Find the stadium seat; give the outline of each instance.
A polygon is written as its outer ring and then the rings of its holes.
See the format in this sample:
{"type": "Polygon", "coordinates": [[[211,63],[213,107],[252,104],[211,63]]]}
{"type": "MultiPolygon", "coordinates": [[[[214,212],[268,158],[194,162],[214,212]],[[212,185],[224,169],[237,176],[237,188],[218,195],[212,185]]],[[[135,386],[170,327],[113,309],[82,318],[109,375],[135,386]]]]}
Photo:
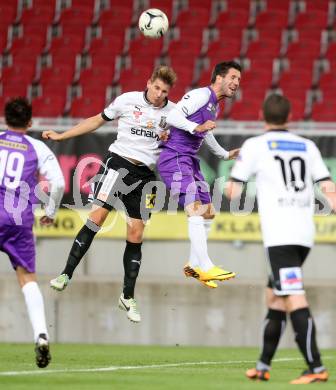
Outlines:
{"type": "Polygon", "coordinates": [[[132,58],[136,58],[145,57],[151,59],[159,56],[162,50],[163,46],[163,40],[161,39],[151,40],[140,35],[138,38],[131,41],[129,47],[128,53],[132,58]],[[146,54],[144,57],[144,53],[146,54]]]}
{"type": "Polygon", "coordinates": [[[87,118],[98,114],[102,112],[106,105],[105,101],[105,97],[101,96],[97,97],[87,96],[82,97],[72,101],[71,107],[69,115],[73,117],[80,118],[87,118]]]}
{"type": "Polygon", "coordinates": [[[274,29],[283,29],[287,27],[288,23],[288,11],[274,10],[266,10],[266,11],[259,13],[256,18],[254,26],[256,29],[270,27],[274,29]]]}
{"type": "Polygon", "coordinates": [[[99,80],[98,84],[107,84],[105,85],[112,83],[114,76],[114,67],[108,66],[110,65],[101,64],[97,65],[95,65],[90,68],[85,69],[81,71],[80,76],[79,82],[83,85],[84,84],[97,83],[99,80]]]}
{"type": "Polygon", "coordinates": [[[103,28],[109,26],[109,25],[114,26],[118,26],[123,29],[131,25],[132,20],[133,16],[133,12],[132,8],[127,5],[123,6],[120,4],[114,4],[111,8],[103,11],[100,15],[99,19],[99,23],[103,28]]]}
{"type": "Polygon", "coordinates": [[[40,27],[52,24],[55,17],[55,4],[52,6],[51,2],[47,4],[45,2],[37,6],[34,1],[32,8],[24,8],[20,19],[20,23],[24,26],[29,25],[39,25],[40,27]]]}
{"type": "Polygon", "coordinates": [[[15,21],[17,14],[17,2],[15,1],[7,1],[5,2],[1,2],[0,7],[0,25],[3,26],[7,26],[7,27],[15,21]]]}
{"type": "Polygon", "coordinates": [[[32,102],[33,112],[35,117],[58,117],[63,115],[66,100],[66,96],[60,95],[49,95],[41,97],[34,98],[32,102]]]}
{"type": "Polygon", "coordinates": [[[316,9],[314,11],[306,12],[302,12],[298,13],[295,20],[294,27],[298,29],[317,28],[321,29],[327,28],[328,24],[328,10],[323,11],[316,9]]]}
{"type": "Polygon", "coordinates": [[[280,0],[282,1],[274,0],[267,0],[266,3],[266,7],[267,11],[283,11],[288,12],[291,1],[292,0],[280,0]]]}
{"type": "Polygon", "coordinates": [[[255,99],[257,98],[247,99],[243,99],[240,101],[235,101],[232,106],[231,110],[229,114],[229,118],[233,120],[247,121],[252,120],[260,120],[260,110],[262,106],[263,98],[255,99]]]}
{"type": "Polygon", "coordinates": [[[312,108],[311,118],[312,120],[330,122],[335,122],[336,120],[335,109],[336,103],[336,99],[334,100],[327,100],[320,103],[315,103],[312,108]]]}
{"type": "Polygon", "coordinates": [[[247,27],[248,25],[250,15],[249,10],[249,8],[238,9],[230,8],[229,6],[228,11],[222,12],[219,14],[215,23],[215,27],[220,29],[221,24],[222,25],[226,25],[227,28],[232,27],[239,27],[242,29],[247,27]]]}
{"type": "Polygon", "coordinates": [[[61,64],[53,63],[51,67],[46,68],[42,68],[40,77],[39,82],[43,85],[49,85],[67,84],[65,85],[71,84],[74,76],[74,68],[72,64],[61,64]]]}
{"type": "Polygon", "coordinates": [[[169,21],[172,17],[173,4],[173,0],[150,0],[148,6],[148,8],[156,8],[161,9],[167,16],[169,21]]]}
{"type": "Polygon", "coordinates": [[[241,40],[233,40],[228,39],[222,40],[212,42],[209,46],[206,55],[209,59],[211,68],[217,63],[226,60],[235,58],[240,56],[241,46],[241,40]]]}
{"type": "Polygon", "coordinates": [[[273,58],[277,57],[280,53],[281,44],[281,40],[277,37],[270,36],[267,38],[263,38],[249,43],[245,56],[248,58],[273,58]]]}
{"type": "Polygon", "coordinates": [[[6,82],[13,82],[18,83],[20,82],[25,85],[32,83],[34,79],[36,69],[35,65],[36,65],[35,61],[26,61],[21,63],[18,63],[10,67],[4,67],[2,70],[2,79],[6,82]]]}
{"type": "Polygon", "coordinates": [[[305,58],[308,62],[308,60],[311,61],[319,57],[321,49],[320,45],[320,41],[313,41],[309,42],[309,45],[305,42],[298,41],[298,42],[291,43],[288,47],[286,54],[286,58],[287,57],[291,60],[297,58],[305,58]]]}

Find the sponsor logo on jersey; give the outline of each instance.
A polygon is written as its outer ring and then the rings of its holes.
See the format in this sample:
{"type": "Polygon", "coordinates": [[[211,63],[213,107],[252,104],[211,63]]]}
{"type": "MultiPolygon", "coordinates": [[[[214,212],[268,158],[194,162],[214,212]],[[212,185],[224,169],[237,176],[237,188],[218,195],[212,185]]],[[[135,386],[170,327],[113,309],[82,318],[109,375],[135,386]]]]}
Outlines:
{"type": "Polygon", "coordinates": [[[211,102],[209,102],[206,109],[216,116],[217,112],[217,106],[215,105],[211,102]]]}
{"type": "Polygon", "coordinates": [[[160,128],[165,129],[167,126],[166,118],[168,117],[165,116],[161,116],[160,120],[159,125],[160,128]]]}
{"type": "Polygon", "coordinates": [[[136,109],[138,109],[138,111],[133,111],[134,121],[138,123],[140,122],[141,115],[144,114],[140,111],[139,107],[135,106],[136,109]]]}
{"type": "Polygon", "coordinates": [[[155,131],[147,130],[140,128],[136,128],[132,127],[131,130],[131,134],[139,136],[141,136],[149,138],[153,138],[159,141],[159,137],[156,133],[155,131]]]}
{"type": "Polygon", "coordinates": [[[24,151],[28,149],[27,145],[17,142],[13,142],[4,140],[0,140],[0,146],[3,146],[8,148],[22,150],[24,151]]]}
{"type": "Polygon", "coordinates": [[[154,121],[150,120],[148,120],[146,124],[146,127],[150,129],[154,127],[154,121]]]}
{"type": "Polygon", "coordinates": [[[268,141],[268,146],[270,150],[292,151],[298,151],[305,152],[307,149],[306,144],[302,142],[298,142],[279,140],[275,140],[271,141],[268,141]]]}

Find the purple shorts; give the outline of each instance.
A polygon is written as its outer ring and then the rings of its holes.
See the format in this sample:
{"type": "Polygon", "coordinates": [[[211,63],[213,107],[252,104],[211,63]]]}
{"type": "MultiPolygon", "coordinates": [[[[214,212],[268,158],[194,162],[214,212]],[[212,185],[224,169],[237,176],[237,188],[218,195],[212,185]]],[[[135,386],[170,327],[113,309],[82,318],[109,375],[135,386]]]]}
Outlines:
{"type": "Polygon", "coordinates": [[[0,250],[8,255],[10,259],[12,265],[15,270],[19,266],[23,268],[29,272],[34,273],[35,271],[35,242],[32,230],[31,228],[13,225],[6,225],[0,227],[0,250]]]}
{"type": "Polygon", "coordinates": [[[182,155],[170,149],[163,149],[160,155],[158,163],[158,169],[161,177],[173,197],[178,197],[179,204],[184,207],[193,202],[199,201],[203,204],[207,204],[211,203],[211,198],[209,186],[201,172],[200,167],[199,159],[190,155],[182,155]]]}

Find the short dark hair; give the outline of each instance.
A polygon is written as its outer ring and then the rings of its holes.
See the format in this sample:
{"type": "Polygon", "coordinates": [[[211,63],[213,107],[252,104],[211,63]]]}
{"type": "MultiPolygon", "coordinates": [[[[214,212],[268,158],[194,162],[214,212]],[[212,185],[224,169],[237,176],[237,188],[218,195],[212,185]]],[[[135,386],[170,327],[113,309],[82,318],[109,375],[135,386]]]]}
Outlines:
{"type": "Polygon", "coordinates": [[[157,79],[159,79],[170,86],[170,87],[174,86],[175,82],[176,82],[177,78],[175,71],[170,67],[166,65],[158,65],[154,70],[151,76],[151,81],[153,82],[157,79]]]}
{"type": "Polygon", "coordinates": [[[265,122],[272,124],[279,125],[285,124],[288,120],[289,115],[291,110],[291,106],[290,101],[286,97],[279,94],[270,94],[265,100],[263,104],[263,114],[265,122]]]}
{"type": "Polygon", "coordinates": [[[27,128],[32,117],[32,106],[26,98],[22,97],[14,97],[6,103],[4,111],[6,124],[10,127],[15,128],[27,128]]]}
{"type": "Polygon", "coordinates": [[[223,77],[227,74],[230,69],[233,68],[241,72],[242,70],[241,65],[234,61],[226,61],[216,64],[212,72],[211,80],[211,84],[215,83],[216,79],[216,76],[219,75],[223,77]]]}

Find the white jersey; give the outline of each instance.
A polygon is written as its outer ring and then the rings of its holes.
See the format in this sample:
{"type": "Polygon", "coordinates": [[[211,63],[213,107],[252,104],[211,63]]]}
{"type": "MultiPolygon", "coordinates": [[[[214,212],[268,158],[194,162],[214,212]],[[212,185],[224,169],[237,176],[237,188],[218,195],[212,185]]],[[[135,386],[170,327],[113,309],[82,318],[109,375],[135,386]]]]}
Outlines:
{"type": "Polygon", "coordinates": [[[154,168],[160,152],[159,145],[160,144],[159,135],[163,130],[167,129],[166,119],[169,111],[176,105],[168,100],[164,107],[155,107],[148,101],[144,92],[129,92],[123,94],[118,97],[103,111],[102,115],[103,119],[108,120],[118,119],[118,129],[117,140],[109,146],[109,150],[121,156],[138,160],[152,169],[154,168]]]}
{"type": "Polygon", "coordinates": [[[313,218],[314,210],[314,183],[331,178],[329,172],[323,161],[320,153],[314,142],[283,130],[277,130],[267,132],[260,136],[249,138],[243,145],[238,158],[232,170],[231,176],[235,180],[246,182],[251,176],[256,175],[257,198],[264,243],[266,247],[282,245],[301,245],[309,247],[313,245],[315,230],[313,218]]]}

